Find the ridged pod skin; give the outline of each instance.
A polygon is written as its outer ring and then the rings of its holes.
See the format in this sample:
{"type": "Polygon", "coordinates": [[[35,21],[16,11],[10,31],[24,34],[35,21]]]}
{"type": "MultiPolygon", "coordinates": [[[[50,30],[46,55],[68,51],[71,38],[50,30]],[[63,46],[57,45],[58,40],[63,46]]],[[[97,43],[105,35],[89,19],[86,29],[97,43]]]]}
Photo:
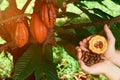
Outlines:
{"type": "Polygon", "coordinates": [[[46,26],[45,25],[40,19],[38,14],[33,14],[31,19],[30,26],[30,30],[32,35],[35,40],[36,38],[36,41],[40,43],[44,42],[45,38],[46,39],[48,31],[47,30],[46,26]]]}
{"type": "Polygon", "coordinates": [[[89,42],[89,48],[92,52],[97,54],[101,54],[105,53],[105,52],[107,49],[108,45],[107,41],[104,37],[99,35],[96,35],[92,37],[89,42]]]}
{"type": "Polygon", "coordinates": [[[41,8],[40,16],[42,21],[44,22],[48,29],[51,28],[53,28],[56,21],[56,14],[57,16],[56,7],[53,5],[55,4],[49,3],[44,3],[41,8]]]}
{"type": "Polygon", "coordinates": [[[29,37],[28,32],[28,30],[25,24],[23,23],[25,22],[17,22],[15,33],[14,38],[15,42],[18,47],[22,47],[26,44],[28,40],[28,35],[29,37]]]}

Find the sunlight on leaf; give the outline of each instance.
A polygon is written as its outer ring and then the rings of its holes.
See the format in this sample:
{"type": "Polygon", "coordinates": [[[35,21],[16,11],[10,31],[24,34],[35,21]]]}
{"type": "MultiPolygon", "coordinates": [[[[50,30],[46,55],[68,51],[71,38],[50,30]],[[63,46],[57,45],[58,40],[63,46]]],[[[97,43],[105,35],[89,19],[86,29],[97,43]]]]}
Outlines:
{"type": "Polygon", "coordinates": [[[3,37],[0,37],[0,44],[3,44],[7,42],[1,38],[3,37]]]}
{"type": "Polygon", "coordinates": [[[8,5],[9,5],[7,1],[6,0],[2,0],[4,1],[0,4],[0,10],[5,10],[8,5]]]}
{"type": "Polygon", "coordinates": [[[7,52],[7,53],[6,53],[4,51],[0,54],[0,78],[5,79],[5,78],[10,78],[11,77],[11,74],[13,72],[13,58],[11,54],[7,52]],[[6,55],[5,55],[6,54],[6,55]]]}

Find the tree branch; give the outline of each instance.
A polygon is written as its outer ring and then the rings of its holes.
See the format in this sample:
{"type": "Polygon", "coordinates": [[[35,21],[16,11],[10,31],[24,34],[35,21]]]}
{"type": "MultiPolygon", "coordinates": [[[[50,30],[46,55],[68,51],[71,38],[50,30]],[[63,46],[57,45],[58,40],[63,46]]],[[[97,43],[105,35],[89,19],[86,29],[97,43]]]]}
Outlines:
{"type": "Polygon", "coordinates": [[[23,14],[30,3],[31,1],[32,0],[27,0],[27,1],[23,7],[21,11],[22,11],[23,14]]]}
{"type": "Polygon", "coordinates": [[[0,24],[3,24],[10,21],[15,19],[24,17],[29,16],[31,16],[31,14],[22,14],[15,16],[5,19],[6,20],[2,20],[1,19],[0,24]]]}
{"type": "Polygon", "coordinates": [[[115,17],[111,19],[107,20],[103,20],[95,22],[84,23],[78,24],[71,24],[67,26],[61,26],[66,29],[73,28],[75,29],[85,27],[91,26],[95,26],[107,24],[111,24],[115,22],[120,22],[120,16],[116,16],[118,17],[115,17]]]}
{"type": "Polygon", "coordinates": [[[17,46],[15,46],[13,42],[7,42],[9,43],[2,44],[0,47],[0,51],[1,53],[4,49],[5,51],[8,50],[8,48],[13,49],[17,48],[17,46]]]}

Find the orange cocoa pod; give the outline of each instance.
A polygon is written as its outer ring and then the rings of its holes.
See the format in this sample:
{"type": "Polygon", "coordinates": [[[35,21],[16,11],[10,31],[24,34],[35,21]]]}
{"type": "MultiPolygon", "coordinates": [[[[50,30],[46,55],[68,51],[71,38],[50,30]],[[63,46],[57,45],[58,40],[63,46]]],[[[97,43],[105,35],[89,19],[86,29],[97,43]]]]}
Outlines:
{"type": "Polygon", "coordinates": [[[97,54],[101,54],[105,53],[105,52],[107,49],[108,45],[107,41],[104,37],[99,35],[96,35],[92,37],[89,42],[89,48],[92,52],[97,54]]]}
{"type": "Polygon", "coordinates": [[[28,39],[28,30],[25,24],[23,23],[25,22],[18,22],[16,26],[15,35],[14,36],[16,37],[14,37],[16,45],[19,47],[22,47],[27,43],[28,39]]]}
{"type": "Polygon", "coordinates": [[[56,21],[57,12],[55,11],[57,10],[55,6],[53,5],[55,4],[49,3],[44,3],[41,8],[40,16],[42,21],[43,21],[48,28],[53,28],[54,25],[56,21]]]}
{"type": "Polygon", "coordinates": [[[42,22],[37,14],[33,14],[31,19],[30,26],[30,30],[32,35],[34,39],[36,39],[37,42],[41,43],[46,39],[47,35],[48,32],[46,27],[44,23],[42,22]]]}

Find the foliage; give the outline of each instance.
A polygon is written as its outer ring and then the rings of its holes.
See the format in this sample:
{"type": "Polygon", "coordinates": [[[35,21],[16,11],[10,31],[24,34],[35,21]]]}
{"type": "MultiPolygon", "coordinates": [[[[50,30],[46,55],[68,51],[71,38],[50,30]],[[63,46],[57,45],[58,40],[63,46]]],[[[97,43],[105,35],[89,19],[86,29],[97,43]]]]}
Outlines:
{"type": "MultiPolygon", "coordinates": [[[[57,75],[54,73],[56,73],[55,70],[55,64],[54,64],[50,61],[45,59],[45,57],[40,55],[40,50],[41,50],[39,45],[31,45],[29,48],[18,61],[18,63],[17,61],[15,68],[16,66],[15,72],[13,76],[13,79],[16,80],[23,80],[34,71],[35,75],[35,80],[40,80],[38,79],[43,80],[49,79],[50,80],[55,80],[57,79],[57,75]]],[[[48,54],[50,53],[48,52],[47,52],[48,54]]]]}
{"type": "Polygon", "coordinates": [[[58,64],[57,66],[57,70],[59,79],[63,79],[61,80],[66,79],[74,79],[74,73],[79,73],[80,69],[80,68],[76,60],[67,54],[68,53],[64,50],[65,49],[59,46],[57,46],[53,48],[54,53],[53,54],[54,58],[54,62],[58,64]]]}
{"type": "MultiPolygon", "coordinates": [[[[10,17],[4,18],[3,13],[5,13],[6,9],[9,8],[9,0],[0,0],[0,36],[7,41],[7,42],[0,46],[0,51],[10,52],[13,56],[13,61],[15,65],[15,69],[13,75],[11,75],[13,79],[14,80],[25,80],[23,79],[29,80],[34,78],[36,80],[52,80],[63,79],[64,76],[64,79],[77,79],[74,77],[74,73],[79,73],[80,77],[82,72],[76,60],[77,56],[75,48],[79,43],[80,40],[82,40],[87,37],[94,34],[100,34],[105,36],[105,34],[103,30],[103,26],[104,24],[108,24],[114,35],[116,39],[116,49],[120,49],[120,42],[119,44],[120,39],[120,35],[118,35],[120,31],[120,22],[120,13],[119,15],[120,8],[120,4],[119,0],[60,0],[56,3],[53,2],[58,0],[49,0],[51,1],[55,4],[58,11],[57,16],[56,23],[54,26],[54,33],[50,31],[48,33],[46,40],[42,43],[40,44],[35,41],[31,35],[29,28],[30,28],[30,24],[31,16],[34,12],[38,12],[40,4],[36,3],[43,0],[27,0],[26,2],[23,0],[16,0],[17,4],[17,8],[23,13],[15,15],[14,15],[10,17]],[[12,32],[12,28],[14,28],[14,25],[11,29],[11,27],[6,27],[5,24],[8,23],[8,24],[12,22],[13,25],[15,22],[14,18],[20,18],[24,16],[27,18],[29,35],[29,39],[27,44],[21,48],[17,47],[13,41],[10,35],[12,32]],[[55,36],[56,41],[52,40],[55,36]],[[32,6],[35,1],[35,7],[32,6]],[[9,34],[8,30],[9,31],[10,29],[11,33],[9,34]],[[54,46],[53,43],[57,43],[54,46]],[[31,75],[32,73],[32,77],[31,79],[31,75]]],[[[89,75],[92,76],[92,79],[101,78],[99,79],[105,80],[106,78],[102,75],[89,75]]],[[[3,57],[5,56],[2,52],[1,54],[3,57]]],[[[14,12],[12,9],[9,11],[14,12]]],[[[7,13],[7,15],[11,15],[9,14],[7,13]]],[[[83,75],[87,77],[89,76],[83,75]]]]}
{"type": "Polygon", "coordinates": [[[7,52],[5,54],[4,50],[0,55],[0,76],[3,80],[4,79],[10,78],[13,71],[13,58],[11,54],[7,52]]]}

